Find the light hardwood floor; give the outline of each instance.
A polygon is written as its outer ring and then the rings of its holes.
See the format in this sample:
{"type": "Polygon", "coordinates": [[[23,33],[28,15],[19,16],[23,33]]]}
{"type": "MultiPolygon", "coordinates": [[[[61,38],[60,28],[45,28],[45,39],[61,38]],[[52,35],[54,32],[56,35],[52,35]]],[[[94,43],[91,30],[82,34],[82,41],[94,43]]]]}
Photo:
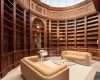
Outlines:
{"type": "Polygon", "coordinates": [[[93,80],[95,75],[96,71],[100,72],[100,61],[96,61],[96,62],[93,68],[87,77],[87,79],[85,80],[93,80]]]}
{"type": "MultiPolygon", "coordinates": [[[[10,71],[10,74],[8,74],[2,79],[0,80],[24,80],[21,76],[20,67],[18,67],[10,71]]],[[[92,61],[95,63],[94,66],[88,75],[86,79],[87,80],[93,80],[95,75],[96,71],[99,71],[100,73],[100,61],[92,61]]]]}

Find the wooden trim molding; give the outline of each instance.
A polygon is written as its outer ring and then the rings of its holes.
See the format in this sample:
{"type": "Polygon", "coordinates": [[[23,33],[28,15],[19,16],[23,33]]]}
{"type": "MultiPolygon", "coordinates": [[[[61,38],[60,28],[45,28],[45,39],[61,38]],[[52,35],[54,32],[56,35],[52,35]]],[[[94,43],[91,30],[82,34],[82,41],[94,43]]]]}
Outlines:
{"type": "Polygon", "coordinates": [[[43,17],[44,18],[53,19],[62,20],[71,19],[75,17],[75,18],[80,16],[89,14],[94,13],[96,12],[93,2],[91,0],[87,0],[83,2],[73,6],[69,7],[61,8],[51,7],[46,5],[42,3],[38,0],[16,0],[21,3],[19,4],[22,4],[33,12],[33,13],[38,15],[39,16],[43,17]],[[28,5],[28,8],[26,4],[23,4],[23,1],[25,3],[29,3],[30,7],[29,7],[28,5]]]}
{"type": "Polygon", "coordinates": [[[97,11],[98,12],[100,12],[100,0],[92,0],[94,4],[95,8],[97,11]]]}

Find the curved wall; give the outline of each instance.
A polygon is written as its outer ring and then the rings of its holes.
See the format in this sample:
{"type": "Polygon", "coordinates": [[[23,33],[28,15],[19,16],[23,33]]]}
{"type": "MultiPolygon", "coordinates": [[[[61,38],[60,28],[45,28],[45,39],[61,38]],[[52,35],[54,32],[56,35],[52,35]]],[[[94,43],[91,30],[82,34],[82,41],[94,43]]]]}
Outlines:
{"type": "Polygon", "coordinates": [[[84,48],[88,48],[87,50],[89,53],[89,49],[93,55],[98,56],[96,58],[100,60],[100,24],[98,23],[100,20],[100,14],[98,15],[97,13],[96,15],[92,14],[96,12],[93,4],[90,0],[86,1],[74,6],[63,8],[55,8],[47,6],[42,3],[38,2],[36,2],[40,0],[1,0],[1,3],[8,3],[8,1],[11,2],[12,6],[9,5],[10,12],[4,8],[4,4],[1,5],[1,26],[2,24],[1,31],[1,51],[0,57],[2,57],[0,61],[0,78],[6,75],[8,71],[9,71],[13,68],[19,65],[20,59],[22,59],[22,58],[30,55],[31,56],[32,56],[38,53],[35,51],[37,50],[33,42],[35,38],[35,36],[33,40],[34,33],[33,35],[31,31],[35,32],[37,31],[33,31],[33,23],[34,19],[38,18],[42,21],[44,26],[41,30],[42,35],[41,42],[42,45],[41,46],[42,49],[56,49],[56,52],[53,53],[59,55],[62,48],[60,47],[65,47],[62,49],[69,47],[70,44],[79,50],[84,50],[84,48]],[[78,49],[77,44],[80,45],[84,44],[82,49],[78,49]],[[84,35],[82,39],[82,43],[79,36],[83,35],[84,35]],[[67,35],[68,36],[72,36],[71,39],[68,39],[67,35]],[[11,38],[12,43],[9,43],[9,42],[11,38]],[[9,13],[11,17],[5,16],[8,15],[9,15],[9,13]],[[72,26],[72,28],[70,31],[70,26],[72,26]],[[68,35],[68,33],[71,33],[71,35],[68,35]],[[79,16],[84,16],[80,18],[79,17],[79,16]],[[93,42],[94,38],[96,40],[93,42]],[[90,13],[91,14],[93,15],[91,17],[90,13]],[[68,19],[72,19],[73,20],[68,20],[68,19]],[[92,44],[92,48],[91,50],[91,46],[92,44]],[[7,14],[5,15],[3,13],[7,14]],[[6,41],[4,40],[5,38],[6,40],[6,41]],[[79,40],[79,41],[76,40],[80,39],[79,40]],[[93,48],[96,47],[96,49],[93,48]],[[11,11],[14,10],[13,12],[11,11]],[[30,13],[31,10],[31,15],[30,13]],[[18,17],[15,16],[20,16],[18,17]],[[78,35],[77,33],[78,30],[78,35]],[[62,42],[63,39],[63,44],[62,42]],[[61,18],[61,22],[60,20],[61,18]],[[81,27],[81,31],[80,29],[81,27]],[[61,31],[61,35],[60,33],[61,31]],[[56,39],[56,43],[55,41],[56,39]],[[88,47],[87,45],[88,43],[88,47]],[[10,49],[9,47],[10,45],[10,49]],[[11,47],[12,45],[12,49],[11,47]]]}
{"type": "Polygon", "coordinates": [[[57,8],[48,6],[40,2],[37,2],[40,0],[35,1],[37,0],[16,0],[18,1],[24,5],[25,6],[27,7],[25,8],[32,10],[30,11],[34,12],[34,14],[38,15],[45,18],[55,19],[59,19],[57,20],[61,19],[65,20],[63,19],[68,19],[77,17],[89,14],[97,12],[96,11],[94,7],[93,2],[91,0],[87,0],[81,3],[70,7],[62,8],[57,8]]]}

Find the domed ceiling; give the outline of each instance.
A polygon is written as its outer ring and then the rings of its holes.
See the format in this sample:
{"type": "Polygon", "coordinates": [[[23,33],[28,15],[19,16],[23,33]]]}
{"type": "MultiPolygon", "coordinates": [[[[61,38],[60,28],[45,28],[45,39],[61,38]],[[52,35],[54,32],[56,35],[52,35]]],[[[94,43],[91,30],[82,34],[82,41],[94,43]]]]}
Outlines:
{"type": "Polygon", "coordinates": [[[42,2],[45,4],[46,4],[53,7],[66,7],[74,5],[82,2],[86,0],[39,0],[42,2]]]}

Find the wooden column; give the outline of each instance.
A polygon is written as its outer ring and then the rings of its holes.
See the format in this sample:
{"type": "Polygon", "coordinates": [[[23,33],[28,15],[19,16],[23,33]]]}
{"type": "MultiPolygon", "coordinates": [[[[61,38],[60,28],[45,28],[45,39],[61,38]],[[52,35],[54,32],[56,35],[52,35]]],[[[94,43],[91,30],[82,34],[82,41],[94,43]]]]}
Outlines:
{"type": "Polygon", "coordinates": [[[49,41],[50,47],[51,50],[51,20],[49,20],[49,35],[50,43],[49,41]]]}
{"type": "Polygon", "coordinates": [[[25,53],[27,52],[26,49],[26,10],[24,10],[24,56],[27,55],[25,53]]]}
{"type": "Polygon", "coordinates": [[[1,32],[0,36],[1,34],[0,38],[1,36],[0,48],[1,48],[0,55],[0,77],[2,77],[1,73],[2,74],[3,65],[2,67],[3,61],[2,60],[3,48],[3,42],[4,30],[4,25],[3,27],[4,23],[4,19],[3,21],[4,15],[4,0],[1,0],[1,6],[0,4],[1,12],[0,11],[1,15],[0,17],[1,19],[1,25],[0,23],[1,29],[0,28],[1,32]]]}
{"type": "Polygon", "coordinates": [[[100,0],[92,0],[94,4],[95,8],[97,12],[100,12],[100,0]]]}
{"type": "Polygon", "coordinates": [[[4,31],[4,19],[3,21],[4,17],[4,0],[1,0],[1,53],[0,53],[2,57],[3,51],[3,43],[4,31]]]}
{"type": "MultiPolygon", "coordinates": [[[[13,8],[14,12],[13,14],[14,18],[14,24],[13,22],[14,30],[14,63],[15,65],[15,61],[16,57],[15,58],[16,50],[16,2],[14,0],[14,10],[13,8]]],[[[15,67],[15,66],[14,65],[14,67],[15,67]]]]}
{"type": "Polygon", "coordinates": [[[87,48],[87,17],[83,18],[85,19],[85,21],[84,24],[85,22],[84,27],[84,47],[87,48]]]}
{"type": "Polygon", "coordinates": [[[59,49],[59,21],[57,21],[57,49],[59,49]]]}
{"type": "Polygon", "coordinates": [[[60,54],[59,50],[60,52],[59,48],[60,50],[59,41],[59,21],[57,21],[57,50],[56,55],[59,55],[60,54]]]}
{"type": "Polygon", "coordinates": [[[75,24],[74,29],[74,48],[76,48],[77,47],[76,42],[76,35],[77,37],[76,32],[76,18],[74,21],[74,26],[75,24]]]}
{"type": "Polygon", "coordinates": [[[98,47],[100,50],[100,13],[98,13],[98,47]]]}
{"type": "Polygon", "coordinates": [[[67,36],[67,20],[66,23],[66,49],[67,47],[67,39],[68,41],[67,36]]]}
{"type": "Polygon", "coordinates": [[[33,19],[31,12],[30,15],[30,54],[31,56],[32,48],[32,26],[33,21],[32,17],[33,19]]]}
{"type": "Polygon", "coordinates": [[[47,49],[47,37],[46,39],[47,35],[47,20],[44,20],[44,27],[43,25],[44,29],[44,49],[47,49]]]}

